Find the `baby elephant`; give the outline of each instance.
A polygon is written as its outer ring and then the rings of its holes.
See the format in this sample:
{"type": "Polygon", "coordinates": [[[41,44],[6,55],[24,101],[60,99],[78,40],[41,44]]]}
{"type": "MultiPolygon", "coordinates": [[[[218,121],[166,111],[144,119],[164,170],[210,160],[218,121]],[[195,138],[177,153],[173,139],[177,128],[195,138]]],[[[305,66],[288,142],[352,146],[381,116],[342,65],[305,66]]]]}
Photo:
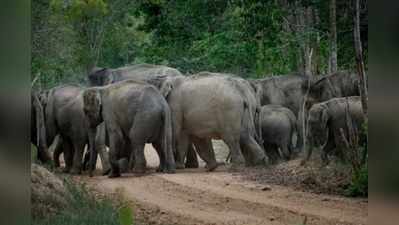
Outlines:
{"type": "Polygon", "coordinates": [[[135,172],[144,173],[146,165],[144,153],[144,147],[146,143],[152,143],[160,158],[160,164],[159,171],[167,172],[171,173],[175,171],[175,164],[172,146],[172,128],[171,113],[168,105],[165,99],[155,87],[146,83],[132,80],[127,80],[118,83],[112,84],[102,87],[95,87],[87,89],[84,93],[84,111],[91,128],[89,136],[91,149],[90,161],[91,165],[95,163],[96,150],[94,146],[96,127],[104,121],[110,144],[109,159],[110,157],[111,171],[109,177],[116,177],[120,176],[121,170],[119,160],[126,156],[130,155],[129,164],[129,168],[134,167],[135,172]]]}
{"type": "Polygon", "coordinates": [[[357,136],[360,143],[366,140],[364,132],[361,132],[364,121],[362,106],[360,97],[356,96],[341,98],[335,98],[321,103],[315,104],[311,107],[308,117],[308,138],[310,147],[308,149],[307,154],[302,162],[303,165],[308,161],[312,153],[312,147],[322,148],[321,152],[321,156],[324,166],[328,164],[328,155],[335,150],[335,154],[339,156],[344,156],[342,150],[345,148],[341,132],[342,129],[346,138],[348,137],[347,121],[348,117],[352,120],[352,123],[357,136]]]}
{"type": "Polygon", "coordinates": [[[280,105],[276,105],[270,104],[262,107],[261,112],[261,122],[262,134],[264,142],[264,148],[272,163],[276,163],[279,159],[284,158],[288,160],[291,156],[293,147],[292,140],[293,135],[296,130],[296,118],[291,110],[280,105]]]}

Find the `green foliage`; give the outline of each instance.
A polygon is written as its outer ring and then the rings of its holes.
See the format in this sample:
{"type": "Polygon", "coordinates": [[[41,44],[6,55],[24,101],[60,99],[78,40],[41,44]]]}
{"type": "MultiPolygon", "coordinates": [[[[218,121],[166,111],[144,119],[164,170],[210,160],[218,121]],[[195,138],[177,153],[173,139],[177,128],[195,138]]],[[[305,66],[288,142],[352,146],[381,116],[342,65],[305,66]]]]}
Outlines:
{"type": "MultiPolygon", "coordinates": [[[[74,184],[71,182],[66,182],[67,188],[71,194],[71,198],[69,200],[67,208],[66,208],[58,214],[52,217],[33,221],[32,224],[35,225],[68,225],[72,224],[77,225],[89,225],[93,224],[100,225],[120,225],[118,218],[119,211],[113,206],[110,200],[104,200],[96,199],[94,195],[90,193],[86,186],[82,186],[74,184]]],[[[129,218],[126,217],[125,223],[120,223],[123,225],[127,224],[129,218]]],[[[131,219],[129,224],[133,224],[131,219]]]]}
{"type": "Polygon", "coordinates": [[[133,223],[133,218],[132,209],[130,207],[126,206],[122,207],[121,207],[118,212],[119,216],[119,221],[120,225],[132,225],[133,223]]]}
{"type": "MultiPolygon", "coordinates": [[[[298,70],[303,62],[303,45],[308,44],[313,50],[312,68],[316,74],[327,72],[330,51],[329,42],[329,1],[314,0],[306,1],[275,1],[252,0],[244,1],[216,0],[195,0],[191,1],[181,0],[73,0],[69,1],[59,0],[32,0],[32,80],[38,76],[37,88],[45,88],[68,82],[83,83],[88,71],[92,66],[109,67],[113,68],[136,63],[148,63],[169,65],[178,69],[185,73],[193,73],[201,71],[228,72],[244,77],[258,78],[273,74],[286,74],[298,70]],[[313,9],[312,20],[314,24],[300,26],[292,21],[297,17],[299,10],[313,9]]],[[[339,68],[353,70],[355,66],[353,39],[353,22],[350,4],[346,1],[337,1],[338,62],[339,68]]],[[[361,28],[367,68],[367,11],[362,14],[363,24],[361,28]]]]}
{"type": "Polygon", "coordinates": [[[353,174],[352,177],[352,181],[350,185],[346,191],[346,195],[348,196],[355,197],[359,196],[364,197],[368,197],[368,167],[366,163],[359,171],[359,172],[353,174]]]}

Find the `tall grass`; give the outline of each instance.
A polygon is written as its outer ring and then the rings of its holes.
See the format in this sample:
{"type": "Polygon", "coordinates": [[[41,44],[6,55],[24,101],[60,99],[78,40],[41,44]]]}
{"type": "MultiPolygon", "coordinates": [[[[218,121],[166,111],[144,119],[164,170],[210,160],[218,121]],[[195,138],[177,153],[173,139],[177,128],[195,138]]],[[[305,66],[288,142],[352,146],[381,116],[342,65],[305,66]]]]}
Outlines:
{"type": "Polygon", "coordinates": [[[121,213],[131,214],[131,209],[129,212],[125,209],[121,212],[114,206],[110,200],[104,200],[96,199],[92,193],[83,185],[77,185],[70,182],[66,182],[67,187],[71,194],[69,199],[68,206],[56,215],[48,218],[37,219],[31,223],[34,225],[110,225],[133,224],[133,221],[121,221],[121,218],[127,216],[121,216],[121,213]]]}

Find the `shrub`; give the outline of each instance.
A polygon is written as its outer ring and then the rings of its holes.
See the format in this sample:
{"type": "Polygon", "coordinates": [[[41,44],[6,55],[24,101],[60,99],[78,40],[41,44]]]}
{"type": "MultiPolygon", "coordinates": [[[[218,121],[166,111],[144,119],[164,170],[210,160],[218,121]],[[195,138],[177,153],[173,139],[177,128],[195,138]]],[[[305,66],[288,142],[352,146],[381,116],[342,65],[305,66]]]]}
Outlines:
{"type": "Polygon", "coordinates": [[[70,182],[66,182],[67,187],[71,194],[67,207],[56,215],[48,218],[33,221],[32,225],[68,225],[72,224],[77,225],[90,225],[94,224],[99,225],[108,225],[133,224],[133,220],[131,215],[131,211],[129,207],[125,206],[119,210],[114,206],[110,200],[106,199],[102,200],[98,199],[83,185],[77,185],[70,182]],[[122,217],[124,221],[120,221],[122,217]]]}
{"type": "Polygon", "coordinates": [[[346,191],[346,195],[353,197],[361,196],[362,197],[368,197],[368,168],[366,163],[358,172],[353,174],[352,181],[350,185],[346,191]]]}

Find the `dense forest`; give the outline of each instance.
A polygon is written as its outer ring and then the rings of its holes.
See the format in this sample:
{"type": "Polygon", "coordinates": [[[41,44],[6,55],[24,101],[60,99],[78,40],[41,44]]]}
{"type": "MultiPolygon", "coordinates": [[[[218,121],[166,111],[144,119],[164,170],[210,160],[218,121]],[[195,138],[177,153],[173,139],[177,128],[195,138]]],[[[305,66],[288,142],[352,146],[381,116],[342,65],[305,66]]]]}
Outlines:
{"type": "MultiPolygon", "coordinates": [[[[167,65],[176,68],[185,73],[193,73],[201,71],[226,72],[233,73],[243,77],[257,78],[277,74],[287,74],[293,72],[298,72],[309,75],[317,75],[344,69],[355,70],[356,64],[354,38],[354,6],[352,1],[340,0],[169,0],[32,0],[32,81],[37,88],[48,88],[64,82],[84,83],[87,72],[95,66],[114,68],[130,64],[147,63],[167,65]]],[[[363,55],[367,70],[368,33],[367,0],[361,0],[360,5],[360,35],[363,47],[363,55]]]]}

